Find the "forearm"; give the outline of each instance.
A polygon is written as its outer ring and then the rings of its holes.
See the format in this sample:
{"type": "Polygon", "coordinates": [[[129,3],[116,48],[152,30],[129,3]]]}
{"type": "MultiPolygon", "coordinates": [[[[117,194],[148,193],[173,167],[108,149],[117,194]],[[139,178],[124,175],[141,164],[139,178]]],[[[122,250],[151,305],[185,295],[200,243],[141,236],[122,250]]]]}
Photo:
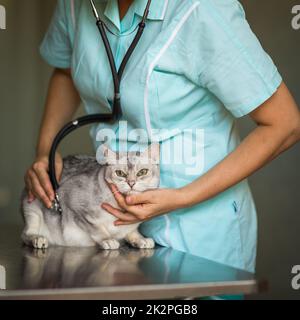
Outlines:
{"type": "Polygon", "coordinates": [[[285,150],[294,144],[299,139],[298,135],[289,132],[288,136],[282,134],[281,129],[276,129],[271,126],[262,125],[257,127],[254,131],[249,134],[237,148],[222,161],[201,177],[179,191],[184,194],[182,206],[191,206],[204,201],[222,192],[245,179],[285,150]]]}
{"type": "Polygon", "coordinates": [[[283,82],[274,94],[264,103],[250,113],[250,117],[257,123],[257,128],[250,133],[234,151],[218,164],[194,182],[179,190],[183,200],[181,206],[190,206],[206,200],[224,191],[248,177],[294,144],[300,140],[300,115],[299,110],[291,94],[283,82]]]}
{"type": "Polygon", "coordinates": [[[300,132],[293,134],[287,138],[284,142],[273,155],[270,160],[270,161],[274,159],[280,155],[282,153],[287,150],[291,147],[296,143],[300,141],[300,132]]]}
{"type": "Polygon", "coordinates": [[[164,188],[157,190],[146,191],[136,195],[130,195],[125,198],[114,186],[110,186],[117,202],[121,210],[114,207],[107,203],[102,204],[102,208],[107,211],[118,219],[115,223],[116,226],[131,224],[149,220],[156,216],[194,205],[202,202],[216,195],[239,182],[251,174],[270,160],[280,150],[287,140],[292,145],[292,140],[296,142],[298,135],[295,135],[293,130],[290,131],[284,130],[280,126],[260,125],[230,154],[222,161],[201,177],[185,187],[177,189],[164,188]]]}
{"type": "Polygon", "coordinates": [[[48,155],[53,141],[58,132],[66,123],[72,119],[80,103],[80,98],[76,89],[74,86],[70,73],[66,71],[55,69],[51,78],[42,121],[36,150],[37,157],[48,155]]]}

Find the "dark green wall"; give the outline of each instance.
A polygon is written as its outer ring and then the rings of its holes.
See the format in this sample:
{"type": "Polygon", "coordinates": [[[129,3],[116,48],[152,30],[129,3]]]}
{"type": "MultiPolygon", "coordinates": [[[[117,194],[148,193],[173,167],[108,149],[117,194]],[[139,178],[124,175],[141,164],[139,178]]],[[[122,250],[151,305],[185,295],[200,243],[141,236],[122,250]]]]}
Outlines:
{"type": "MultiPolygon", "coordinates": [[[[26,168],[32,160],[50,69],[40,59],[37,49],[48,24],[55,0],[28,0],[24,1],[14,0],[0,0],[0,4],[5,5],[7,12],[7,31],[0,31],[0,222],[21,223],[19,212],[19,194],[23,184],[23,176],[26,168]]],[[[257,271],[259,276],[264,276],[270,280],[271,288],[270,292],[258,297],[279,298],[300,298],[300,292],[293,291],[290,286],[292,265],[300,264],[299,251],[300,209],[300,149],[298,145],[280,157],[252,177],[251,182],[259,214],[259,243],[257,271]]],[[[300,1],[284,0],[243,0],[249,22],[265,48],[271,55],[296,99],[300,105],[299,77],[300,73],[299,59],[300,55],[300,31],[293,30],[291,26],[291,10],[293,6],[300,3],[300,1]]],[[[90,152],[91,148],[86,129],[74,134],[64,142],[64,154],[79,152],[90,152]]],[[[240,123],[242,134],[245,135],[253,126],[248,119],[243,119],[240,123]]]]}

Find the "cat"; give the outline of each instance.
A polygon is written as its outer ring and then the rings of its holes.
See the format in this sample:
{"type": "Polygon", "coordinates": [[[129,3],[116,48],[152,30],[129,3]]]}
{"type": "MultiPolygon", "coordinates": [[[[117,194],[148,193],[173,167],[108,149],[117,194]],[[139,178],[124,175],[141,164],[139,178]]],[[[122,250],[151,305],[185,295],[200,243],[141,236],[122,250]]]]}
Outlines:
{"type": "Polygon", "coordinates": [[[113,183],[123,195],[138,193],[148,190],[159,188],[159,144],[153,143],[144,152],[114,152],[103,144],[101,148],[102,159],[99,160],[98,153],[96,158],[82,155],[65,157],[63,161],[63,169],[58,192],[62,209],[61,214],[45,207],[40,200],[36,199],[32,202],[28,202],[25,189],[22,196],[22,210],[25,226],[21,236],[24,244],[39,249],[46,249],[49,245],[75,247],[85,247],[99,245],[102,249],[109,250],[118,249],[124,241],[136,248],[150,249],[155,246],[153,239],[143,237],[138,230],[139,223],[130,225],[114,226],[116,218],[100,207],[103,202],[109,203],[114,207],[119,208],[115,199],[107,183],[113,183]]]}

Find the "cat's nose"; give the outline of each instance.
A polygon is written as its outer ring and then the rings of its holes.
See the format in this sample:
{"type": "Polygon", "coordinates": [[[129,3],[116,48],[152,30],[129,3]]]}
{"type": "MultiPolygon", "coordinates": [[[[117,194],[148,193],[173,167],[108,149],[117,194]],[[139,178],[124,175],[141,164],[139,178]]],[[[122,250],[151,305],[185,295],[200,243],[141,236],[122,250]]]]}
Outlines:
{"type": "Polygon", "coordinates": [[[135,184],[135,181],[128,181],[128,185],[132,188],[135,184]]]}

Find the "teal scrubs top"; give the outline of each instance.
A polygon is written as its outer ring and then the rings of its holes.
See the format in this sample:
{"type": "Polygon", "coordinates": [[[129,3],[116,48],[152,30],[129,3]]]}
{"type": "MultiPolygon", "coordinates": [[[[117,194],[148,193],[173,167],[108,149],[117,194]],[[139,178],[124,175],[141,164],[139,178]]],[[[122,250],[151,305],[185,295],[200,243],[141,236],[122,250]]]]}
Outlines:
{"type": "MultiPolygon", "coordinates": [[[[273,62],[249,27],[241,4],[235,0],[152,0],[146,29],[134,53],[127,66],[121,83],[122,121],[112,124],[102,124],[92,127],[91,134],[96,149],[100,143],[106,129],[112,129],[117,136],[109,141],[112,148],[139,147],[146,142],[140,137],[146,134],[149,141],[159,141],[161,148],[161,188],[177,188],[188,184],[208,171],[235,149],[240,142],[236,119],[248,114],[273,95],[283,80],[273,62]]],[[[139,228],[143,234],[153,238],[160,245],[170,247],[245,270],[255,271],[257,226],[255,205],[246,179],[240,183],[211,199],[190,208],[180,209],[155,218],[142,224],[139,228]]],[[[51,66],[61,68],[71,68],[73,79],[87,113],[106,113],[111,111],[114,91],[111,72],[103,43],[96,26],[88,0],[59,0],[51,24],[40,48],[41,54],[51,66]]],[[[100,15],[112,32],[108,36],[118,68],[134,37],[136,28],[143,14],[147,0],[135,0],[124,18],[120,21],[117,0],[95,0],[100,15]]]]}

